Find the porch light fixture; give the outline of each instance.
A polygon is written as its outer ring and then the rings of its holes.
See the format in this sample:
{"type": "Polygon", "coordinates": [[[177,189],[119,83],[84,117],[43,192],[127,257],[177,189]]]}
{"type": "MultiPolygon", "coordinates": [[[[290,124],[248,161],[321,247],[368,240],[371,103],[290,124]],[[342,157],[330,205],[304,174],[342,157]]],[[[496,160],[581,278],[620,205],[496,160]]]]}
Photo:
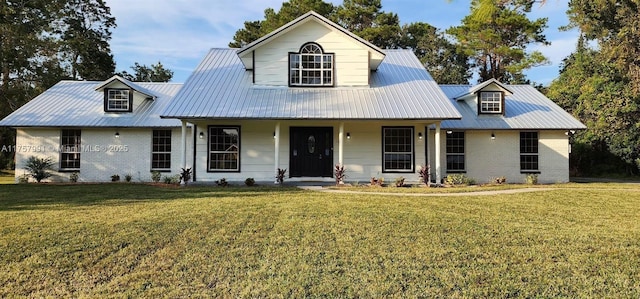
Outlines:
{"type": "Polygon", "coordinates": [[[274,130],[273,135],[274,140],[276,137],[276,133],[274,130]]]}
{"type": "Polygon", "coordinates": [[[347,139],[351,139],[351,136],[349,131],[348,133],[347,131],[346,136],[347,139]]]}
{"type": "Polygon", "coordinates": [[[565,135],[569,136],[573,136],[574,135],[576,131],[574,130],[569,130],[565,132],[565,135]]]}
{"type": "Polygon", "coordinates": [[[114,136],[116,137],[114,138],[119,138],[120,136],[119,132],[116,132],[114,136]]]}
{"type": "Polygon", "coordinates": [[[418,133],[418,137],[421,141],[423,139],[423,135],[422,132],[420,132],[418,133]]]}
{"type": "Polygon", "coordinates": [[[447,129],[446,134],[452,134],[453,132],[454,131],[448,130],[447,129]]]}
{"type": "Polygon", "coordinates": [[[495,140],[496,138],[495,134],[492,132],[491,135],[491,140],[495,140]]]}
{"type": "Polygon", "coordinates": [[[204,137],[204,133],[201,131],[199,134],[199,139],[203,139],[204,137]]]}

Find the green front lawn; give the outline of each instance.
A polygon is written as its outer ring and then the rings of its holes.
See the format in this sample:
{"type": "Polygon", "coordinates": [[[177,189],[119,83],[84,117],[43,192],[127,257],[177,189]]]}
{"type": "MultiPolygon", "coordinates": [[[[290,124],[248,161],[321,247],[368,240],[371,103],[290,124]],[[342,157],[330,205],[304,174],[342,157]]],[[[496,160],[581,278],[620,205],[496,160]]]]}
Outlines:
{"type": "Polygon", "coordinates": [[[303,191],[291,188],[246,188],[192,187],[184,188],[115,183],[74,185],[7,185],[0,187],[0,297],[26,296],[31,297],[367,297],[611,297],[640,298],[640,187],[632,188],[573,188],[509,195],[449,197],[392,197],[374,194],[350,194],[303,191]]]}
{"type": "Polygon", "coordinates": [[[14,184],[15,182],[14,171],[12,170],[0,170],[0,184],[14,184]]]}

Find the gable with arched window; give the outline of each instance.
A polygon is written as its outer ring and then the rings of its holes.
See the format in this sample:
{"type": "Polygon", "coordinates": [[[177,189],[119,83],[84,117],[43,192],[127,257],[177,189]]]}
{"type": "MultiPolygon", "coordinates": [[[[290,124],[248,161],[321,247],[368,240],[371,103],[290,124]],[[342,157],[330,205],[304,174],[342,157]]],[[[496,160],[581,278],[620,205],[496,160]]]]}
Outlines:
{"type": "Polygon", "coordinates": [[[316,43],[310,42],[303,45],[300,49],[298,53],[289,53],[289,86],[334,86],[334,53],[325,53],[321,46],[316,43]]]}

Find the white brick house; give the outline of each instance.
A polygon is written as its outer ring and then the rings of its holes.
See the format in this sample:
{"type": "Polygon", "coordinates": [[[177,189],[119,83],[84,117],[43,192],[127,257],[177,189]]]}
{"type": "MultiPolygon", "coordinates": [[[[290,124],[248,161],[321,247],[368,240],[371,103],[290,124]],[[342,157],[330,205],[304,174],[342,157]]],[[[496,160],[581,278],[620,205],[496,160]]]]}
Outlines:
{"type": "Polygon", "coordinates": [[[334,164],[345,166],[348,181],[364,182],[375,176],[390,179],[401,176],[410,181],[418,180],[417,170],[428,163],[437,182],[450,173],[464,173],[482,183],[502,175],[512,182],[520,182],[528,173],[537,173],[541,182],[568,182],[569,131],[586,127],[529,85],[508,86],[493,80],[474,86],[438,85],[410,50],[383,50],[356,36],[314,12],[310,12],[241,49],[211,49],[184,85],[165,83],[135,83],[116,77],[103,82],[61,82],[1,121],[0,125],[15,127],[18,133],[16,144],[16,176],[20,175],[25,159],[32,155],[53,157],[58,165],[56,180],[65,180],[69,172],[78,172],[81,181],[108,181],[112,174],[132,174],[135,180],[149,181],[153,169],[175,174],[183,167],[193,168],[195,181],[211,182],[223,178],[238,182],[250,177],[258,181],[273,181],[277,168],[287,169],[287,181],[332,181],[334,164]]]}

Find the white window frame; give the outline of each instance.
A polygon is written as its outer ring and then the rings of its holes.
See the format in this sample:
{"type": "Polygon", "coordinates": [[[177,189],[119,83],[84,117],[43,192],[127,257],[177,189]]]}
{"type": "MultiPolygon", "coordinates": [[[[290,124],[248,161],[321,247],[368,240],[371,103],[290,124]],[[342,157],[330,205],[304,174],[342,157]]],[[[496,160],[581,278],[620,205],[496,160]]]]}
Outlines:
{"type": "Polygon", "coordinates": [[[289,53],[289,86],[314,86],[319,87],[334,86],[334,68],[335,62],[333,53],[325,53],[321,47],[315,43],[308,43],[303,45],[298,53],[289,53]]]}
{"type": "Polygon", "coordinates": [[[479,97],[479,103],[480,113],[485,114],[503,114],[503,93],[499,91],[481,91],[479,97]]]}
{"type": "Polygon", "coordinates": [[[114,112],[127,112],[131,110],[130,94],[130,90],[126,89],[107,89],[107,97],[106,110],[114,112]]]}

